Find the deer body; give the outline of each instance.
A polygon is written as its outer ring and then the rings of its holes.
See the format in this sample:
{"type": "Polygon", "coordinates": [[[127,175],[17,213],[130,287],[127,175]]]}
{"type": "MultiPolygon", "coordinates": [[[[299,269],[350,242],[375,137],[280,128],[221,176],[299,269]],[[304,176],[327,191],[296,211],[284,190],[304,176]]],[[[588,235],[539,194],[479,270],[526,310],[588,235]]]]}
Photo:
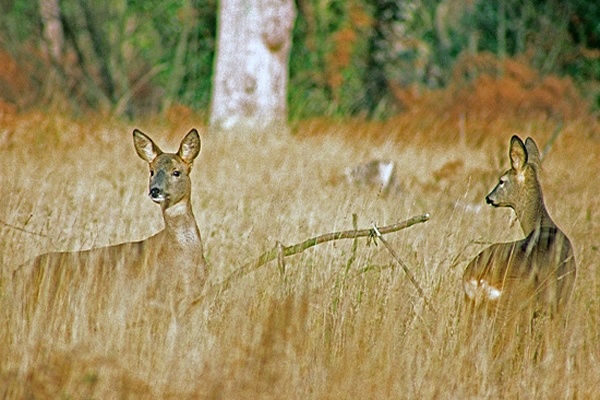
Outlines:
{"type": "Polygon", "coordinates": [[[45,295],[53,303],[54,295],[62,287],[67,287],[84,282],[91,282],[102,276],[118,276],[126,279],[138,277],[149,274],[154,276],[153,283],[157,288],[162,285],[171,290],[178,289],[185,296],[193,294],[201,289],[206,277],[206,264],[203,254],[202,239],[193,214],[190,201],[191,187],[190,175],[193,160],[199,155],[201,143],[197,132],[194,128],[183,138],[178,153],[165,153],[147,136],[137,129],[133,133],[135,148],[139,156],[149,164],[150,170],[149,193],[150,198],[161,206],[165,226],[163,230],[144,240],[77,252],[59,252],[43,254],[18,268],[13,274],[13,280],[22,279],[24,285],[33,285],[28,290],[33,290],[35,299],[45,295]],[[169,281],[175,285],[168,285],[169,281]]]}
{"type": "Polygon", "coordinates": [[[549,215],[545,207],[541,188],[537,176],[540,163],[539,151],[534,141],[529,137],[524,144],[518,136],[512,136],[510,148],[511,169],[501,176],[499,183],[486,198],[486,202],[496,207],[508,207],[513,208],[526,236],[524,239],[508,243],[497,243],[484,250],[468,264],[463,275],[463,288],[467,298],[476,304],[483,304],[495,309],[518,311],[526,307],[548,311],[552,315],[561,310],[569,299],[574,283],[576,272],[576,265],[571,243],[566,235],[558,228],[549,215]]]}

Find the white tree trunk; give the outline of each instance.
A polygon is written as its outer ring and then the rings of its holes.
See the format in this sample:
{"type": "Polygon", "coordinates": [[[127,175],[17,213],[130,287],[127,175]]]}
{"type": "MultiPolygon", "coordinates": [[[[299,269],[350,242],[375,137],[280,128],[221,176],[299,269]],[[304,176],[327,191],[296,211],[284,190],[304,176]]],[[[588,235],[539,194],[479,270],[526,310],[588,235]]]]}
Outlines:
{"type": "Polygon", "coordinates": [[[288,62],[291,45],[291,32],[296,13],[293,0],[220,0],[217,39],[217,48],[211,105],[210,123],[213,128],[227,130],[242,129],[259,130],[284,124],[287,118],[287,104],[288,62]]]}
{"type": "Polygon", "coordinates": [[[62,25],[60,18],[60,11],[59,0],[39,0],[40,12],[42,18],[43,30],[43,36],[47,43],[50,57],[56,62],[60,62],[63,50],[64,40],[62,25]]]}

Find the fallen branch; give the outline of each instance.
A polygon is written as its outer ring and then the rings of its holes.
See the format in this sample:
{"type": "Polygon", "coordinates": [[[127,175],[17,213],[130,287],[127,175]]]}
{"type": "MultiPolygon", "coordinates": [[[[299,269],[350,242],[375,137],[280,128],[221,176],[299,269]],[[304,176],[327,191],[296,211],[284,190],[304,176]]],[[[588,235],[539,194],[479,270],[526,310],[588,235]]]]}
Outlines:
{"type": "Polygon", "coordinates": [[[285,247],[279,243],[271,250],[264,253],[255,261],[248,263],[234,271],[225,279],[207,289],[204,294],[192,301],[189,305],[193,306],[200,302],[206,297],[224,292],[234,280],[246,275],[271,261],[279,258],[280,264],[283,257],[294,255],[316,245],[332,241],[344,239],[356,239],[360,237],[365,237],[374,238],[375,236],[382,235],[395,232],[409,227],[413,225],[425,222],[429,220],[429,214],[423,214],[395,224],[377,228],[357,230],[357,229],[346,231],[325,234],[308,239],[298,244],[285,247]]]}

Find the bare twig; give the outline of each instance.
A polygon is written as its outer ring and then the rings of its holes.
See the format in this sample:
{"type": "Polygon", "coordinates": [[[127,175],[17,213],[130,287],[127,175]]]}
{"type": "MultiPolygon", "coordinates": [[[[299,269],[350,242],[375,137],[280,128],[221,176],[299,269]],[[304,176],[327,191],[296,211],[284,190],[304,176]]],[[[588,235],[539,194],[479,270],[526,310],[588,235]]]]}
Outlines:
{"type": "Polygon", "coordinates": [[[404,262],[400,258],[393,249],[383,237],[382,234],[373,223],[373,230],[375,233],[377,238],[384,244],[386,248],[402,268],[408,277],[411,282],[415,287],[420,297],[422,298],[429,309],[435,312],[435,310],[431,304],[428,300],[424,292],[404,262]]]}
{"type": "MultiPolygon", "coordinates": [[[[346,277],[351,266],[354,261],[355,261],[356,257],[356,253],[358,245],[358,241],[356,237],[353,241],[352,246],[352,250],[351,255],[347,262],[344,275],[344,279],[346,277]]],[[[354,230],[358,230],[358,218],[357,214],[353,213],[352,216],[352,221],[354,230]]]]}
{"type": "MultiPolygon", "coordinates": [[[[298,244],[281,248],[278,244],[271,250],[264,253],[255,261],[248,263],[234,271],[224,280],[208,288],[205,293],[189,303],[190,307],[195,305],[202,301],[205,297],[211,296],[226,291],[234,280],[246,275],[271,261],[280,257],[285,257],[294,255],[316,245],[332,241],[344,239],[355,239],[361,237],[366,237],[373,238],[376,234],[373,229],[365,229],[359,230],[355,229],[353,230],[330,233],[308,239],[298,244]]],[[[429,214],[423,214],[392,225],[376,228],[380,235],[391,233],[407,228],[413,225],[425,222],[429,220],[429,214]]]]}
{"type": "Polygon", "coordinates": [[[559,120],[559,123],[543,150],[540,156],[540,161],[544,161],[543,160],[550,150],[554,142],[557,138],[562,130],[563,126],[563,122],[559,120]]]}
{"type": "Polygon", "coordinates": [[[4,225],[5,226],[22,232],[42,237],[47,237],[47,235],[31,231],[25,229],[12,224],[6,222],[2,220],[0,220],[0,224],[4,225]]]}

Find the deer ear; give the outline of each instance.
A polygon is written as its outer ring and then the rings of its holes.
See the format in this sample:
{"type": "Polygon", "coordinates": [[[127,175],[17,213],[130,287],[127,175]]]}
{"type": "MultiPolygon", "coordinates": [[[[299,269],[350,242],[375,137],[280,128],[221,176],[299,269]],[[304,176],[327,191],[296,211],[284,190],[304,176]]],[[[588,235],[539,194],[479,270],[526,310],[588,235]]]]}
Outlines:
{"type": "Polygon", "coordinates": [[[200,152],[201,146],[201,140],[199,135],[196,129],[191,129],[181,142],[178,154],[183,161],[190,165],[200,152]]]}
{"type": "Polygon", "coordinates": [[[134,142],[134,146],[138,155],[146,162],[151,163],[156,157],[162,153],[161,149],[146,135],[138,129],[134,129],[133,134],[134,142]]]}
{"type": "Polygon", "coordinates": [[[527,151],[525,145],[519,137],[515,135],[511,138],[509,154],[510,159],[512,168],[518,171],[522,169],[525,165],[527,163],[528,157],[527,151]]]}
{"type": "Polygon", "coordinates": [[[528,163],[535,165],[537,167],[539,167],[541,163],[540,158],[540,154],[538,148],[536,144],[532,138],[528,137],[525,142],[525,146],[527,153],[528,163]]]}

